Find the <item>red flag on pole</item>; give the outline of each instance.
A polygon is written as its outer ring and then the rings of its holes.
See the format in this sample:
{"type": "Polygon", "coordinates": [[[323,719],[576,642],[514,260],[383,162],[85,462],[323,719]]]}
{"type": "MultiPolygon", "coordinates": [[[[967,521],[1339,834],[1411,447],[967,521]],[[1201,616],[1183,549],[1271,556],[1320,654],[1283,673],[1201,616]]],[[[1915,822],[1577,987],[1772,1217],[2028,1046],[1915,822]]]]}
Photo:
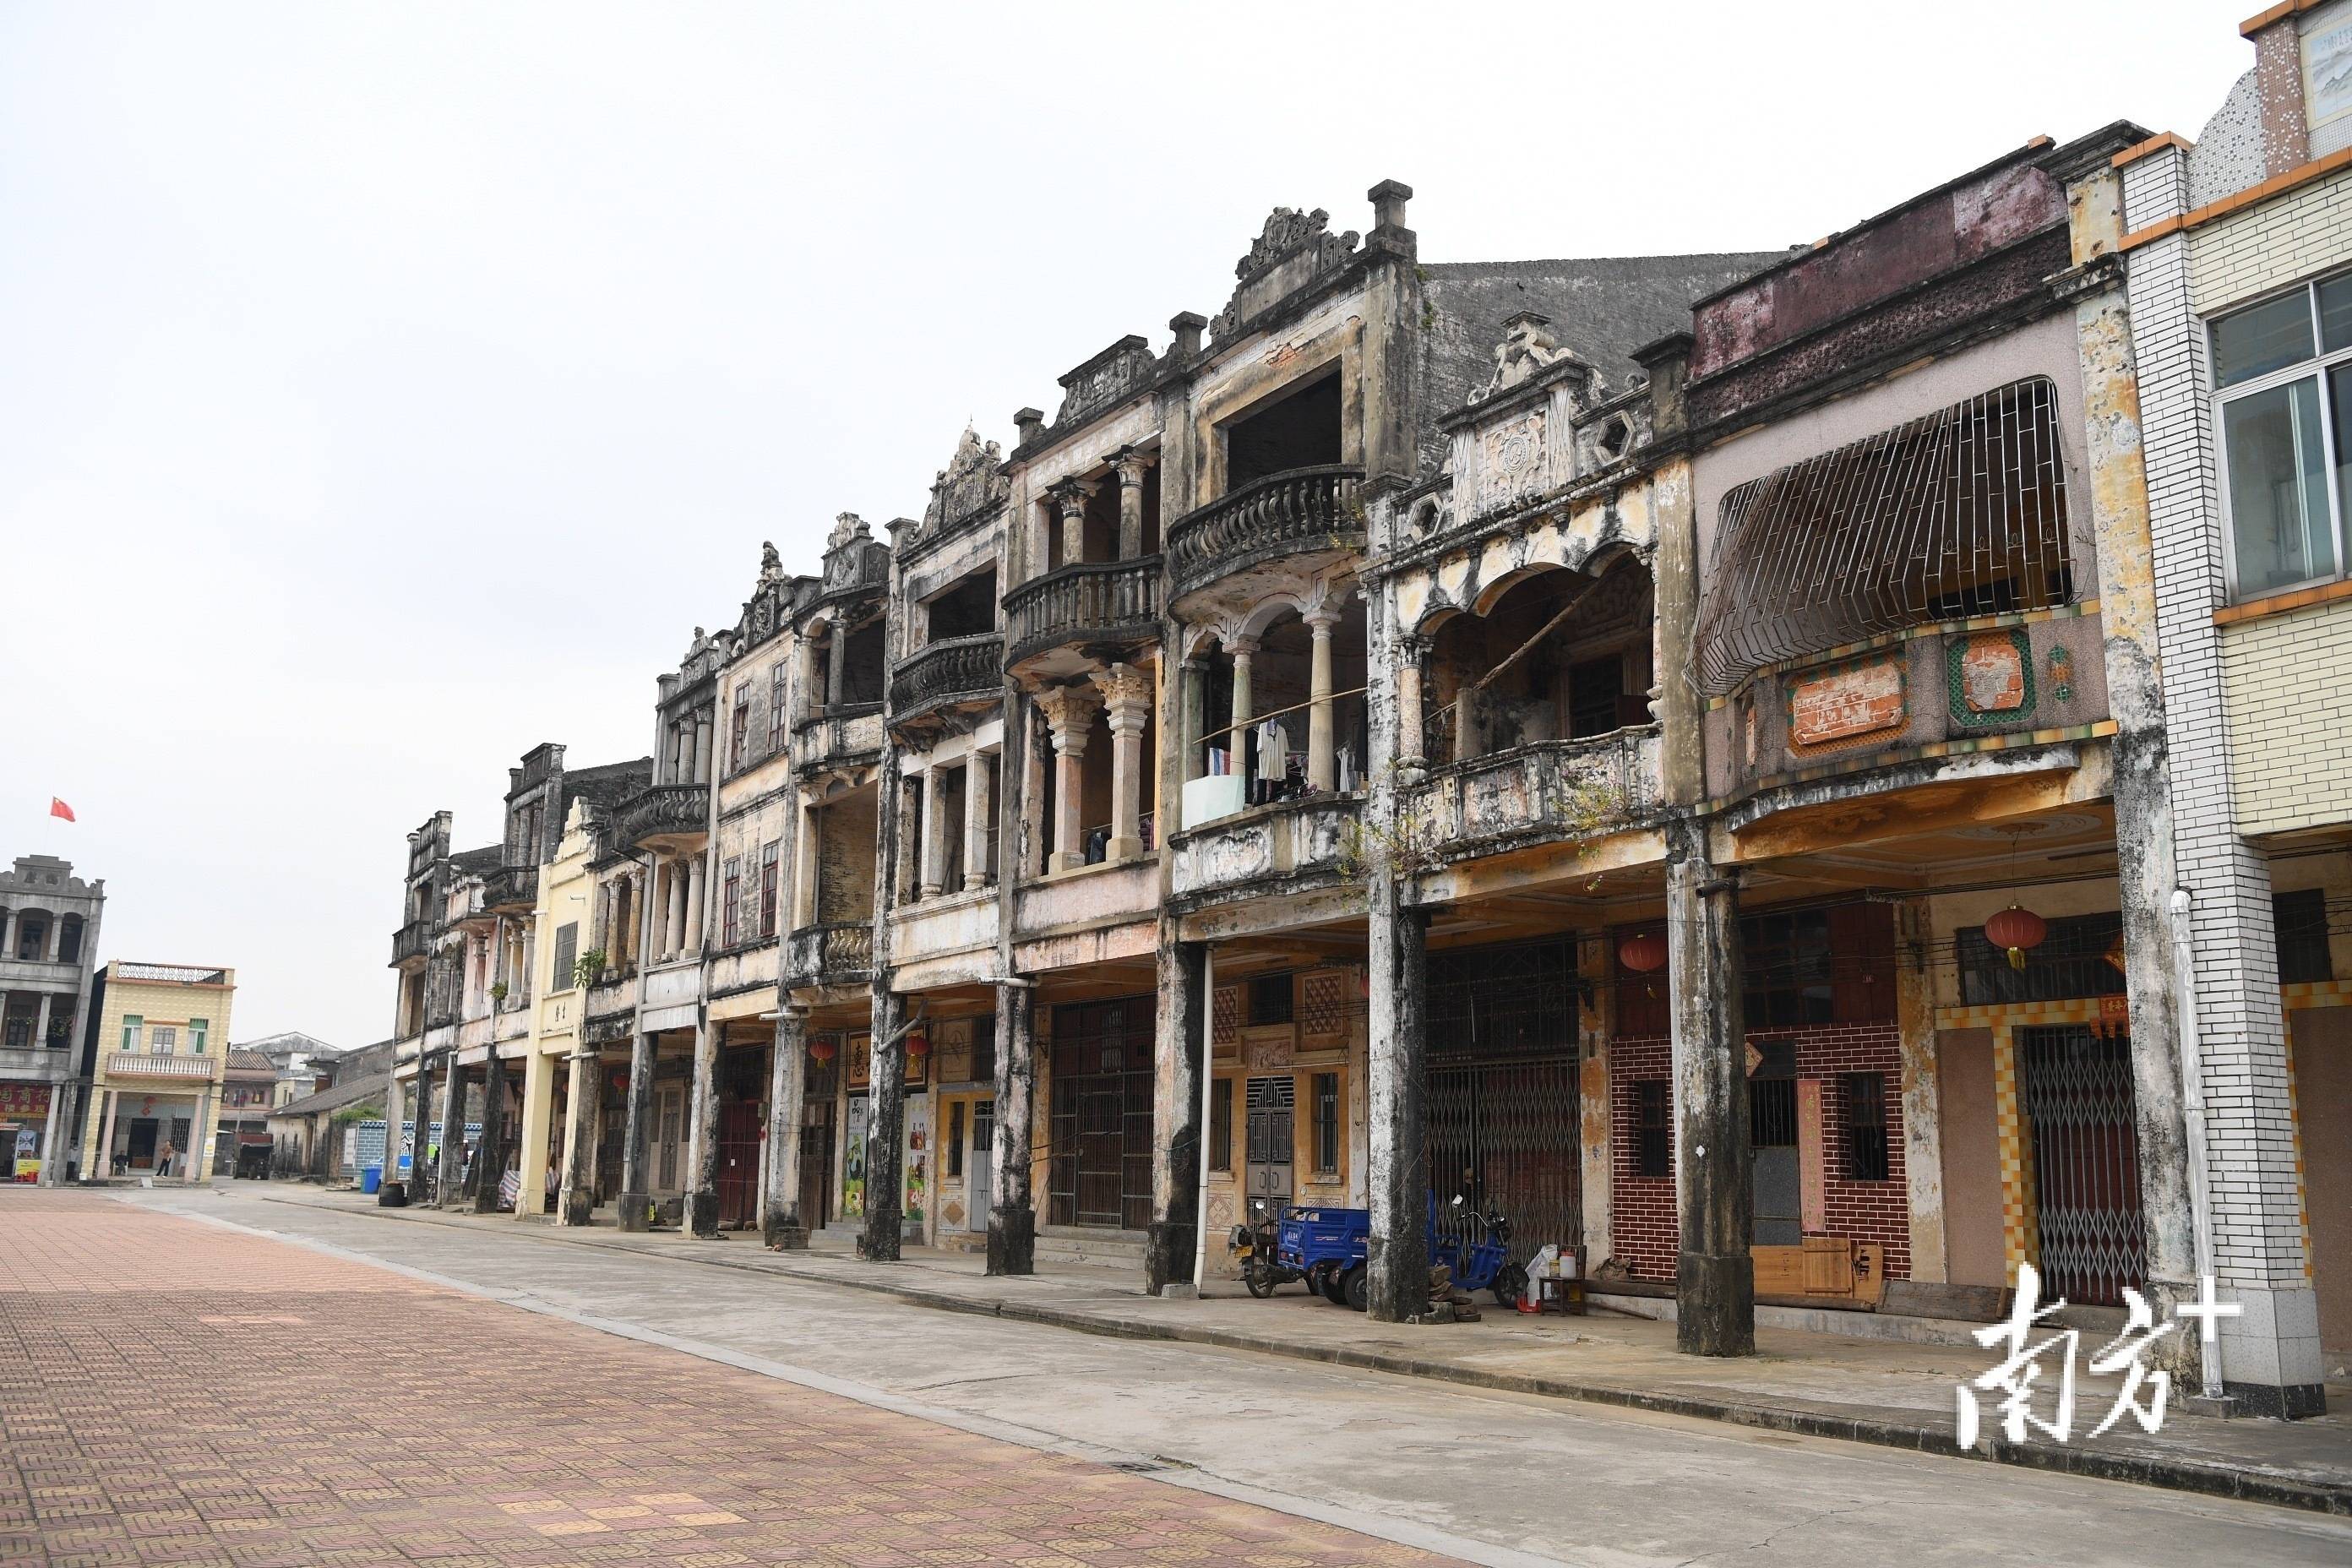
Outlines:
{"type": "Polygon", "coordinates": [[[60,799],[53,796],[51,801],[49,816],[71,822],[78,820],[71,807],[60,799]]]}

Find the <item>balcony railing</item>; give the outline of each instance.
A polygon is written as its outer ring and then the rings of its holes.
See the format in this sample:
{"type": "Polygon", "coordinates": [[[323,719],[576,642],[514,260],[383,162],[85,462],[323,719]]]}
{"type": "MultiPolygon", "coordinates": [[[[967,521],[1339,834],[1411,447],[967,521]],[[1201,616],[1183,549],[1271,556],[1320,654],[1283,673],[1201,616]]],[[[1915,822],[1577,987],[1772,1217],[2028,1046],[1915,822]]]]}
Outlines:
{"type": "Polygon", "coordinates": [[[534,865],[501,866],[484,877],[484,904],[487,909],[499,912],[526,912],[535,904],[537,896],[538,868],[534,865]]]}
{"type": "Polygon", "coordinates": [[[790,933],[785,956],[785,976],[788,984],[851,984],[868,979],[872,966],[872,924],[862,921],[830,923],[801,928],[790,933]]]}
{"type": "Polygon", "coordinates": [[[1156,634],[1160,617],[1163,557],[1157,554],[1131,561],[1068,564],[1023,584],[1005,595],[1004,605],[1009,626],[1010,661],[1016,665],[1040,653],[1066,645],[1141,638],[1156,634]]]}
{"type": "Polygon", "coordinates": [[[1263,479],[1189,514],[1168,531],[1174,593],[1182,595],[1269,559],[1321,551],[1361,549],[1365,525],[1356,500],[1363,471],[1359,467],[1341,465],[1288,470],[1263,479]]]}
{"type": "Polygon", "coordinates": [[[635,848],[644,848],[708,833],[709,788],[707,784],[672,784],[655,785],[625,800],[616,813],[615,834],[619,841],[635,848]]]}
{"type": "Polygon", "coordinates": [[[395,931],[391,966],[397,967],[407,962],[425,958],[428,955],[431,928],[428,921],[418,920],[406,922],[395,931]]]}
{"type": "Polygon", "coordinates": [[[961,701],[988,700],[1000,696],[1003,689],[1003,638],[998,633],[991,632],[933,642],[895,667],[891,682],[890,708],[893,720],[900,721],[961,701]]]}

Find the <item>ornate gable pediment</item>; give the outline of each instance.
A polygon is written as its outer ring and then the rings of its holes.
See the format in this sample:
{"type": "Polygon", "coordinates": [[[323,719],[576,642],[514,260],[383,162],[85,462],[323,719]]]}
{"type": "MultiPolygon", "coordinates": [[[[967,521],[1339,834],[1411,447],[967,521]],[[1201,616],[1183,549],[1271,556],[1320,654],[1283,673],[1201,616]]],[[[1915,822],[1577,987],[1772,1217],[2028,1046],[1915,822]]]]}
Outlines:
{"type": "Polygon", "coordinates": [[[1287,207],[1276,207],[1247,253],[1234,264],[1238,287],[1212,323],[1212,335],[1222,341],[1235,334],[1246,321],[1298,288],[1349,263],[1357,253],[1360,236],[1353,230],[1334,237],[1328,229],[1328,213],[1321,208],[1303,213],[1287,207]]]}
{"type": "Polygon", "coordinates": [[[931,499],[922,518],[921,533],[927,536],[956,526],[1003,503],[1010,494],[1010,479],[1000,472],[1004,458],[997,441],[982,442],[973,427],[966,426],[948,467],[939,472],[931,488],[931,499]]]}
{"type": "Polygon", "coordinates": [[[1058,379],[1065,395],[1055,422],[1057,428],[1070,426],[1120,402],[1150,383],[1159,364],[1143,337],[1130,334],[1118,341],[1058,379]]]}

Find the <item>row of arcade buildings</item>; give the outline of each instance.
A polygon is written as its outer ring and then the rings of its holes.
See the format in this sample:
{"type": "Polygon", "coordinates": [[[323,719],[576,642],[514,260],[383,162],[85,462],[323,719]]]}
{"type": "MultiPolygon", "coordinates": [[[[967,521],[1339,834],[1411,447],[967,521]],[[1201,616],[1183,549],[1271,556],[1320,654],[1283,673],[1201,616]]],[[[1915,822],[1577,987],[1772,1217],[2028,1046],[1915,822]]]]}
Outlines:
{"type": "Polygon", "coordinates": [[[2339,413],[2332,268],[2352,266],[2351,184],[2320,103],[2275,101],[2315,11],[2286,7],[2253,33],[2260,62],[2198,142],[2118,124],[2063,146],[2040,138],[1829,239],[1785,252],[1505,263],[1423,261],[1400,184],[1374,186],[1362,233],[1277,208],[1214,318],[1177,314],[1163,347],[1127,335],[1063,376],[1057,412],[1019,411],[1008,448],[967,430],[916,519],[837,521],[813,576],[767,552],[739,613],[659,679],[650,758],[582,770],[543,744],[513,769],[499,842],[460,851],[446,812],[411,835],[398,971],[394,1123],[479,1121],[478,1139],[427,1139],[404,1198],[798,1247],[829,1230],[881,1261],[910,1245],[980,1249],[1003,1273],[1051,1259],[1130,1268],[1174,1295],[1224,1269],[1229,1226],[1284,1203],[1370,1206],[1374,1316],[1423,1311],[1427,1198],[1463,1191],[1511,1215],[1520,1246],[1575,1248],[1601,1289],[1673,1298],[1685,1350],[1748,1350],[1757,1300],[1982,1319],[2025,1262],[2075,1304],[2193,1294],[2201,1273],[2246,1312],[2225,1325],[2218,1379],[2246,1408],[2293,1415],[2320,1406],[2323,1348],[2352,1345],[2352,723],[2339,413]]]}

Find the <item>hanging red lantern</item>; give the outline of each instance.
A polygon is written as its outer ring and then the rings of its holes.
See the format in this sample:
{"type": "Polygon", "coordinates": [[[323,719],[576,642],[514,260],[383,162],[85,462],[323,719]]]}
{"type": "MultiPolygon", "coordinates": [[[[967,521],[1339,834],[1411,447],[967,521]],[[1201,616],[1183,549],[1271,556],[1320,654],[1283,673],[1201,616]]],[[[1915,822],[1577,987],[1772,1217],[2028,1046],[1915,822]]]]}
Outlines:
{"type": "Polygon", "coordinates": [[[813,1059],[821,1064],[828,1063],[834,1059],[837,1050],[837,1044],[831,1036],[821,1035],[812,1038],[808,1046],[808,1054],[813,1059]]]}
{"type": "Polygon", "coordinates": [[[908,1053],[910,1058],[919,1059],[925,1058],[929,1054],[931,1047],[926,1031],[918,1030],[908,1036],[907,1045],[908,1053]]]}
{"type": "Polygon", "coordinates": [[[2041,943],[2046,936],[2047,925],[2043,918],[2013,903],[1996,913],[1987,921],[1983,929],[1986,940],[1996,947],[2005,950],[2011,968],[2020,970],[2024,967],[2026,952],[2041,943]]]}
{"type": "Polygon", "coordinates": [[[1650,973],[1664,966],[1668,959],[1667,944],[1664,934],[1656,931],[1645,931],[1628,937],[1621,944],[1618,956],[1625,968],[1635,973],[1650,973]]]}

